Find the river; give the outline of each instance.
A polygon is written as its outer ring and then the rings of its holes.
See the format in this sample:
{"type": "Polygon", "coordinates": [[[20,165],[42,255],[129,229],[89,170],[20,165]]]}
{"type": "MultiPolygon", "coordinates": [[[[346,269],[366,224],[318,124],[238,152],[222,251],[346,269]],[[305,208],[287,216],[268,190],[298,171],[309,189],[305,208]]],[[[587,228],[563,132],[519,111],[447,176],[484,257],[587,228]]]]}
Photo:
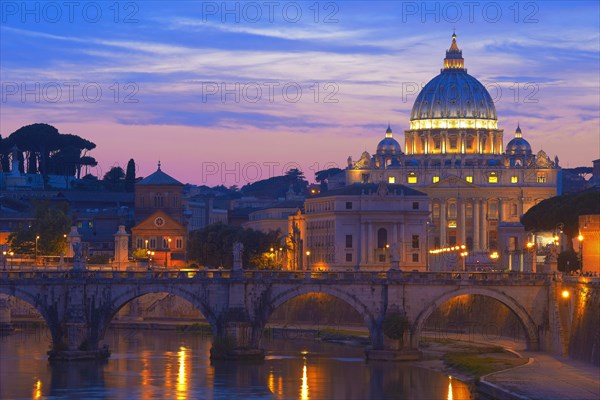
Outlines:
{"type": "Polygon", "coordinates": [[[47,328],[23,328],[0,338],[0,398],[5,399],[155,399],[361,399],[453,399],[471,399],[468,385],[441,373],[416,367],[408,363],[365,362],[363,348],[309,340],[263,339],[266,358],[263,362],[248,363],[220,362],[211,363],[209,356],[211,338],[199,333],[118,329],[109,329],[104,340],[113,353],[106,363],[81,362],[49,364],[46,355],[50,341],[47,328]]]}

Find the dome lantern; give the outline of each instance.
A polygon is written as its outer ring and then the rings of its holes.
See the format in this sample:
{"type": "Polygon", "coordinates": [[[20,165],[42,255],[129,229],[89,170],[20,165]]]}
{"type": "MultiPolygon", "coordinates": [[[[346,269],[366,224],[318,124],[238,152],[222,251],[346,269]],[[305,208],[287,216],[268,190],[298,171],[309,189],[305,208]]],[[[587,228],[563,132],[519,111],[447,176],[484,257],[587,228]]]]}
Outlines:
{"type": "Polygon", "coordinates": [[[456,35],[457,34],[453,33],[452,38],[452,42],[450,48],[446,52],[446,57],[444,60],[444,69],[464,69],[464,60],[462,56],[462,51],[458,47],[456,40],[456,35]]]}

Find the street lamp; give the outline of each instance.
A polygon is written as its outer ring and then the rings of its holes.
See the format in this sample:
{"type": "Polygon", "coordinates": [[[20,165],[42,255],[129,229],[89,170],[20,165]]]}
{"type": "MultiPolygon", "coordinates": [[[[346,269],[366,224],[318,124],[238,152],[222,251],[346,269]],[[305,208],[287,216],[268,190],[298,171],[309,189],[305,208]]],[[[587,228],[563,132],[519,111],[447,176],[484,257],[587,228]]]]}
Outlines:
{"type": "Polygon", "coordinates": [[[171,247],[171,243],[172,239],[169,237],[167,241],[168,241],[168,252],[166,252],[165,259],[167,269],[169,266],[169,262],[171,247]]]}
{"type": "Polygon", "coordinates": [[[528,251],[532,251],[532,268],[531,272],[536,272],[537,254],[535,246],[535,237],[534,235],[533,241],[527,242],[526,246],[528,251]]]}
{"type": "Polygon", "coordinates": [[[3,251],[3,270],[6,271],[6,267],[7,259],[6,261],[7,255],[7,251],[3,251]]]}
{"type": "Polygon", "coordinates": [[[155,254],[155,252],[153,251],[148,250],[147,252],[148,258],[148,269],[151,269],[152,265],[152,258],[155,254]]]}
{"type": "MultiPolygon", "coordinates": [[[[462,269],[465,273],[466,271],[466,257],[468,256],[468,252],[466,251],[462,251],[460,254],[460,255],[462,258],[462,269]]],[[[463,247],[462,245],[461,248],[463,247]]]]}
{"type": "Polygon", "coordinates": [[[582,254],[583,242],[584,238],[583,235],[579,234],[577,238],[579,243],[579,257],[580,267],[580,271],[583,272],[583,252],[582,254]]]}
{"type": "Polygon", "coordinates": [[[38,242],[40,238],[40,236],[38,235],[36,235],[35,242],[35,265],[39,264],[38,263],[38,242]]]}
{"type": "Polygon", "coordinates": [[[311,253],[308,249],[306,252],[306,260],[307,258],[306,264],[307,262],[306,268],[308,272],[310,270],[309,257],[311,253]]]}

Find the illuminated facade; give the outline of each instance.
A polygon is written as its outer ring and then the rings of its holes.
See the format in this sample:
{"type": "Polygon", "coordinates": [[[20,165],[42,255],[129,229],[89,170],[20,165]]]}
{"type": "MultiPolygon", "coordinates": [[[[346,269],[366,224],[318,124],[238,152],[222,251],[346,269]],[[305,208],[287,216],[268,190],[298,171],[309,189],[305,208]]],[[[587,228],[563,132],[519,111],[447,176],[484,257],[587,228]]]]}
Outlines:
{"type": "Polygon", "coordinates": [[[467,73],[461,51],[453,34],[451,48],[447,51],[442,72],[423,87],[412,108],[409,129],[405,130],[404,153],[389,126],[374,155],[365,151],[356,162],[349,156],[346,171],[346,185],[381,182],[403,184],[428,194],[431,204],[430,248],[465,243],[470,252],[487,252],[498,250],[498,225],[503,222],[518,222],[522,214],[540,201],[556,195],[559,170],[558,159],[552,161],[543,150],[533,153],[519,126],[514,137],[504,148],[503,131],[498,128],[496,110],[491,96],[479,81],[467,73]]]}
{"type": "Polygon", "coordinates": [[[429,198],[423,193],[403,185],[381,184],[356,184],[326,191],[305,201],[304,212],[289,216],[288,239],[288,269],[329,270],[356,270],[367,271],[388,270],[392,262],[396,261],[400,267],[410,270],[426,270],[426,223],[429,213],[429,198]]]}
{"type": "Polygon", "coordinates": [[[187,241],[187,231],[182,200],[183,190],[183,184],[162,171],[159,162],[157,171],[135,184],[135,206],[136,226],[132,228],[132,250],[143,249],[153,252],[153,266],[177,266],[184,265],[187,241]]]}

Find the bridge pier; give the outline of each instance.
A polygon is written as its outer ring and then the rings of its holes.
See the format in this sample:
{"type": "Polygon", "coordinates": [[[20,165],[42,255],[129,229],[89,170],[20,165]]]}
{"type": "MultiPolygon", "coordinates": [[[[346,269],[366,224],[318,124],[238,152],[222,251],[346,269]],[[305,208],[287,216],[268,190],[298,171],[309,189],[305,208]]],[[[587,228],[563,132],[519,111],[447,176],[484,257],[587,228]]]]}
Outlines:
{"type": "Polygon", "coordinates": [[[404,330],[400,339],[389,338],[384,332],[383,327],[383,320],[378,323],[373,323],[370,329],[371,340],[372,346],[366,349],[365,353],[367,361],[371,360],[386,361],[413,361],[421,359],[422,353],[418,348],[418,341],[414,337],[412,330],[407,327],[404,330]]]}
{"type": "Polygon", "coordinates": [[[8,296],[0,295],[0,332],[9,332],[14,329],[11,322],[11,312],[8,296]]]}
{"type": "Polygon", "coordinates": [[[211,360],[260,360],[264,359],[264,350],[259,347],[262,327],[252,323],[245,315],[245,310],[241,309],[230,309],[222,315],[222,317],[218,324],[210,353],[211,360]]]}
{"type": "Polygon", "coordinates": [[[60,325],[59,334],[53,337],[52,349],[47,352],[50,361],[68,361],[91,360],[104,360],[111,356],[107,346],[99,347],[98,339],[93,339],[99,335],[92,335],[92,330],[87,322],[82,301],[77,296],[79,290],[75,289],[73,294],[69,299],[70,302],[64,319],[60,325]]]}

